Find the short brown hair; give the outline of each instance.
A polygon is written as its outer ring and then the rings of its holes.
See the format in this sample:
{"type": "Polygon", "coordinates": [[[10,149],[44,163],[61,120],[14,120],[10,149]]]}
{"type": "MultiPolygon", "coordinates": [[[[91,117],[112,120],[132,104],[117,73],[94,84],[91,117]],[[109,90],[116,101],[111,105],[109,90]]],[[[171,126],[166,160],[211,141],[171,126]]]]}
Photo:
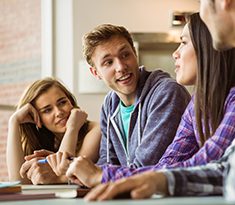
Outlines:
{"type": "Polygon", "coordinates": [[[135,53],[136,53],[133,42],[133,40],[130,34],[127,29],[122,26],[118,26],[110,24],[102,24],[98,26],[94,28],[94,29],[83,36],[83,55],[89,65],[94,66],[94,65],[91,59],[93,53],[96,47],[107,41],[113,37],[114,36],[119,36],[123,37],[128,41],[132,48],[135,53]]]}

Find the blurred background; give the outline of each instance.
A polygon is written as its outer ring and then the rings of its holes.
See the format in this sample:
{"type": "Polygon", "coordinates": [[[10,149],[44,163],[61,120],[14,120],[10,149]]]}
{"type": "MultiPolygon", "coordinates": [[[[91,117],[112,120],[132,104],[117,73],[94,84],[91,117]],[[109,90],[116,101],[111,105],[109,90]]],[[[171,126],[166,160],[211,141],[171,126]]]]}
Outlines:
{"type": "MultiPolygon", "coordinates": [[[[145,65],[148,70],[162,69],[168,71],[174,78],[174,65],[172,57],[172,53],[178,45],[179,41],[179,37],[185,22],[184,17],[193,12],[199,11],[199,1],[191,0],[84,0],[0,0],[0,117],[0,181],[8,181],[6,166],[6,142],[9,116],[13,113],[20,96],[25,88],[33,81],[46,76],[53,76],[61,79],[64,83],[77,97],[79,106],[88,112],[89,119],[98,121],[100,110],[104,97],[108,90],[101,81],[96,80],[89,72],[89,69],[82,56],[82,48],[81,39],[84,34],[89,31],[97,25],[103,23],[110,23],[124,26],[132,33],[138,54],[139,59],[139,63],[145,65]]],[[[191,93],[193,88],[188,88],[191,93]]]]}

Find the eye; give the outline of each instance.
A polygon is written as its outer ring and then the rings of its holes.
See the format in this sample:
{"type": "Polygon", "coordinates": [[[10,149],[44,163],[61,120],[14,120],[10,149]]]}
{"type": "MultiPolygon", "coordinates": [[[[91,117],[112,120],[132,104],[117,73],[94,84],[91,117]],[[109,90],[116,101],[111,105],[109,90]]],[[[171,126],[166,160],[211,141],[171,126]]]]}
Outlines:
{"type": "Polygon", "coordinates": [[[65,99],[63,100],[62,100],[58,102],[58,106],[61,106],[67,103],[67,100],[65,99]]]}
{"type": "Polygon", "coordinates": [[[47,108],[43,110],[42,109],[41,113],[46,114],[50,113],[52,109],[51,108],[47,108]]]}
{"type": "Polygon", "coordinates": [[[113,61],[114,60],[106,60],[103,64],[103,65],[108,67],[108,66],[112,65],[113,61]]]}
{"type": "Polygon", "coordinates": [[[123,52],[121,55],[122,58],[124,59],[129,57],[130,53],[128,52],[123,52]]]}
{"type": "Polygon", "coordinates": [[[181,44],[182,45],[186,45],[188,43],[185,41],[181,41],[180,45],[181,44]]]}

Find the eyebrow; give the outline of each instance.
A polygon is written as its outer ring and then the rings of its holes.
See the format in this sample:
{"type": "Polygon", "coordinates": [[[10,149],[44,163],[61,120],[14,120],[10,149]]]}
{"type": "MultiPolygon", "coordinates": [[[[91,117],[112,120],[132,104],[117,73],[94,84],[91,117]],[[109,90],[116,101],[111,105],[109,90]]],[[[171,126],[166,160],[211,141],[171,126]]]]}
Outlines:
{"type": "Polygon", "coordinates": [[[40,111],[42,111],[50,107],[50,105],[47,105],[43,107],[38,109],[40,111]]]}
{"type": "MultiPolygon", "coordinates": [[[[121,47],[118,51],[119,52],[120,52],[126,49],[127,48],[129,47],[125,44],[122,46],[121,47]]],[[[107,55],[103,55],[105,56],[101,59],[104,60],[106,58],[107,58],[111,55],[109,54],[105,54],[107,55]]]]}

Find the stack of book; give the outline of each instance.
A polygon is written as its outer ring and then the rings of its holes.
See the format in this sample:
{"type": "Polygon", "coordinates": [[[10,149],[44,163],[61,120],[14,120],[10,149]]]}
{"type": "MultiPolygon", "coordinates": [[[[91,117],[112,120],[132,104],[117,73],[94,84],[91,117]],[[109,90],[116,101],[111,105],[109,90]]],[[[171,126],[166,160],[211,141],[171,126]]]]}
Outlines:
{"type": "Polygon", "coordinates": [[[16,182],[0,182],[0,201],[8,201],[25,200],[43,199],[55,198],[55,193],[49,193],[41,194],[35,193],[27,194],[23,193],[22,189],[22,185],[18,181],[16,182]]]}
{"type": "Polygon", "coordinates": [[[27,200],[45,199],[58,198],[71,198],[82,197],[86,195],[88,193],[89,189],[85,188],[81,188],[80,186],[76,185],[26,185],[21,185],[20,182],[0,182],[0,202],[3,201],[27,200]]]}

